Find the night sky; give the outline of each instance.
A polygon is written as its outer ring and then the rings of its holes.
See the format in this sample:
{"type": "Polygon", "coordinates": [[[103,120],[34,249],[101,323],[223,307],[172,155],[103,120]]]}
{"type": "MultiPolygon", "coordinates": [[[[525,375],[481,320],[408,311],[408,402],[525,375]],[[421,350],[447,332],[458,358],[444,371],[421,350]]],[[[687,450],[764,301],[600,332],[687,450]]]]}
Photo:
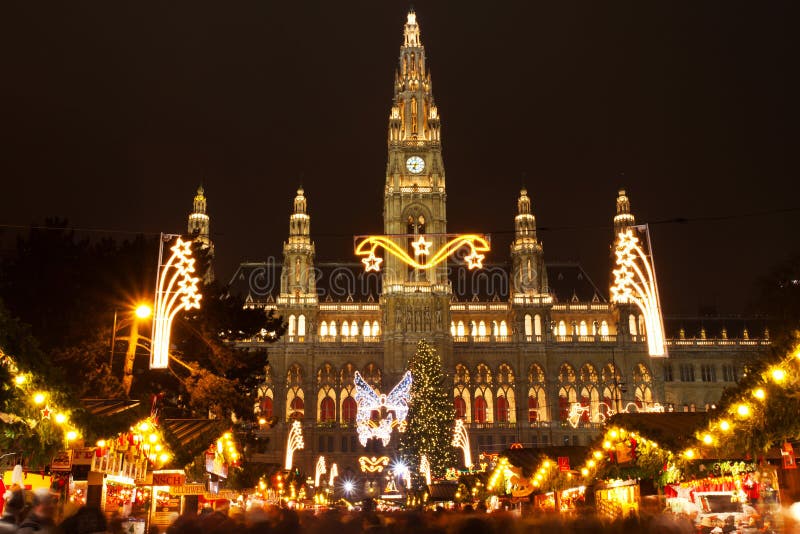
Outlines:
{"type": "MultiPolygon", "coordinates": [[[[579,260],[599,286],[605,286],[616,188],[626,186],[638,222],[650,222],[662,298],[667,314],[694,314],[700,306],[716,306],[720,313],[744,312],[756,278],[797,250],[800,207],[798,179],[798,11],[796,2],[695,1],[477,2],[416,0],[415,5],[443,127],[443,151],[448,183],[448,230],[493,233],[493,260],[506,259],[520,185],[529,187],[547,261],[579,260]],[[687,223],[663,223],[685,217],[687,223]]],[[[200,181],[206,186],[220,277],[228,279],[239,262],[280,255],[294,191],[301,181],[307,191],[318,260],[352,260],[352,235],[381,231],[387,129],[394,75],[408,3],[391,0],[262,2],[8,2],[0,7],[1,186],[0,224],[27,225],[57,214],[77,227],[151,233],[184,231],[194,192],[200,181]]]]}

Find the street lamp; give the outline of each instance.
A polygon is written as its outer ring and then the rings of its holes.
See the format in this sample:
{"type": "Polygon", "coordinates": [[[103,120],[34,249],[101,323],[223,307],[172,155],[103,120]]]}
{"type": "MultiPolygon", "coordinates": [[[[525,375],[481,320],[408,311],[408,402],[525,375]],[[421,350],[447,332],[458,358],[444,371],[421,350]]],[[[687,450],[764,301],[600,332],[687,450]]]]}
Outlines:
{"type": "Polygon", "coordinates": [[[124,326],[130,323],[130,332],[127,338],[128,343],[125,355],[122,384],[126,394],[129,394],[132,385],[133,371],[133,366],[136,353],[136,349],[139,343],[139,321],[144,320],[150,317],[152,313],[152,309],[150,305],[141,302],[130,310],[130,317],[117,324],[117,311],[115,308],[114,317],[114,322],[112,330],[111,352],[110,356],[109,367],[113,366],[113,359],[115,346],[117,339],[116,332],[124,326]]]}

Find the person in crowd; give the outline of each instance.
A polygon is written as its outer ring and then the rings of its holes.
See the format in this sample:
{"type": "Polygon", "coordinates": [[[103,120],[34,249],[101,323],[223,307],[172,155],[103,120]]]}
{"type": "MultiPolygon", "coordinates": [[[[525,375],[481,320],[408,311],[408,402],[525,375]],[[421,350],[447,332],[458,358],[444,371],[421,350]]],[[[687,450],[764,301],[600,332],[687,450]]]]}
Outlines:
{"type": "Polygon", "coordinates": [[[55,525],[54,517],[56,512],[57,498],[57,494],[52,492],[47,488],[41,488],[33,491],[32,507],[31,511],[19,526],[18,534],[60,534],[60,529],[55,525]]]}
{"type": "Polygon", "coordinates": [[[108,532],[106,519],[104,515],[98,508],[87,506],[83,506],[74,514],[68,517],[61,522],[60,527],[64,534],[95,534],[108,532]]]}
{"type": "Polygon", "coordinates": [[[25,505],[24,498],[24,491],[18,488],[13,490],[8,490],[4,495],[5,504],[3,510],[2,518],[0,518],[0,534],[14,533],[17,532],[22,513],[25,505]]]}

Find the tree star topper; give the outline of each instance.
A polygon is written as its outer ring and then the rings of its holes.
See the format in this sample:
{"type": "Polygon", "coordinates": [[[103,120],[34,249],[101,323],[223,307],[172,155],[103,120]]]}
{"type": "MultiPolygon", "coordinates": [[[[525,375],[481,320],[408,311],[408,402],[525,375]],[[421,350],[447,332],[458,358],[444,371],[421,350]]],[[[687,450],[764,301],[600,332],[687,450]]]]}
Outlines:
{"type": "Polygon", "coordinates": [[[490,251],[490,244],[486,236],[477,234],[428,234],[429,237],[438,236],[449,239],[436,251],[432,252],[433,241],[428,241],[425,236],[403,235],[385,236],[380,235],[366,236],[356,236],[355,255],[360,256],[367,256],[361,260],[364,264],[366,271],[379,271],[382,260],[375,255],[378,248],[382,248],[412,268],[425,270],[430,269],[445,261],[458,250],[466,246],[470,254],[464,257],[470,269],[482,268],[482,262],[485,257],[484,253],[490,251]],[[418,238],[410,243],[414,249],[414,258],[395,241],[406,238],[418,238]]]}
{"type": "Polygon", "coordinates": [[[356,389],[355,399],[357,403],[356,425],[360,443],[365,447],[369,439],[380,439],[385,447],[389,444],[392,430],[396,426],[400,432],[405,431],[405,427],[412,380],[411,372],[407,371],[399,382],[388,395],[377,393],[363,378],[357,370],[354,377],[354,382],[356,389]],[[372,419],[373,411],[378,413],[378,421],[372,419]]]}

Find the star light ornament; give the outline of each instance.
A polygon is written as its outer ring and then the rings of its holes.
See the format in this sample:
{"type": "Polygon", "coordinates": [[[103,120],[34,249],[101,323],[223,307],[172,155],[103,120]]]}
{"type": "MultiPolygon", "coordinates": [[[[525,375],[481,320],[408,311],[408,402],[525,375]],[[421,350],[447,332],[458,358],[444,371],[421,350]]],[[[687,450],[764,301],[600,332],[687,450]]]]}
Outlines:
{"type": "Polygon", "coordinates": [[[427,241],[424,236],[420,236],[418,240],[412,243],[412,247],[414,248],[414,253],[416,257],[429,254],[430,248],[434,243],[431,241],[427,241]]]}
{"type": "Polygon", "coordinates": [[[197,284],[200,279],[191,275],[195,272],[195,259],[192,258],[191,241],[183,241],[179,236],[170,250],[172,254],[160,270],[158,276],[153,318],[153,329],[150,369],[162,369],[168,367],[171,329],[172,322],[177,313],[182,310],[199,309],[202,296],[198,291],[197,284]]]}
{"type": "MultiPolygon", "coordinates": [[[[490,248],[489,242],[486,236],[475,234],[436,234],[443,238],[451,238],[435,252],[431,250],[433,242],[426,240],[425,236],[420,236],[410,244],[414,249],[414,257],[410,255],[406,249],[395,242],[399,236],[383,236],[379,235],[367,236],[356,236],[355,255],[360,256],[367,256],[360,261],[365,264],[365,271],[379,271],[382,260],[374,254],[379,247],[412,268],[425,270],[430,269],[445,261],[457,251],[463,247],[467,248],[469,253],[465,258],[470,269],[481,268],[484,255],[480,252],[488,252],[490,248]]],[[[416,236],[406,235],[405,237],[411,238],[416,236]]]]}
{"type": "Polygon", "coordinates": [[[287,471],[292,469],[294,452],[299,449],[304,449],[304,443],[301,424],[299,421],[295,420],[292,424],[287,440],[287,443],[285,459],[285,468],[287,471]]]}
{"type": "Polygon", "coordinates": [[[377,393],[363,378],[357,370],[354,377],[354,382],[356,390],[355,398],[357,405],[356,424],[360,443],[365,447],[369,439],[380,439],[384,446],[388,446],[393,428],[397,427],[400,432],[404,432],[406,423],[412,378],[411,372],[407,371],[401,380],[388,395],[377,393]],[[373,412],[378,412],[378,421],[371,420],[373,412]]]}
{"type": "Polygon", "coordinates": [[[365,272],[371,272],[369,271],[380,272],[380,265],[383,261],[383,259],[375,256],[374,251],[371,251],[369,256],[361,260],[365,267],[365,272]]]}
{"type": "Polygon", "coordinates": [[[630,227],[619,233],[615,248],[616,264],[618,268],[613,270],[614,283],[611,289],[612,301],[618,303],[631,303],[636,305],[642,313],[645,320],[646,337],[650,356],[667,356],[655,271],[652,262],[652,252],[649,259],[639,244],[639,240],[633,233],[630,227]]]}

